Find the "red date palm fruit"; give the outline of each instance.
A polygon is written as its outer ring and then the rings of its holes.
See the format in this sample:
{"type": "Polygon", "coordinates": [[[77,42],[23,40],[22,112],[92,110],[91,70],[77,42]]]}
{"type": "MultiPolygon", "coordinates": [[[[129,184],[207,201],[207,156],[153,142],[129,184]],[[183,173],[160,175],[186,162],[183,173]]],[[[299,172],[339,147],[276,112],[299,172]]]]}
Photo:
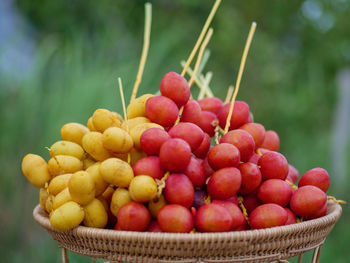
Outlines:
{"type": "Polygon", "coordinates": [[[292,190],[288,183],[287,184],[284,180],[278,179],[270,179],[263,182],[258,189],[258,193],[257,194],[258,198],[261,202],[265,204],[270,203],[274,203],[279,205],[283,207],[287,206],[289,202],[292,195],[292,190]]]}
{"type": "Polygon", "coordinates": [[[162,96],[156,96],[149,98],[146,103],[146,117],[151,120],[151,121],[160,125],[164,127],[167,127],[172,126],[175,122],[178,116],[179,112],[179,110],[176,104],[170,99],[166,97],[162,96]]]}
{"type": "Polygon", "coordinates": [[[268,228],[278,226],[283,226],[287,222],[288,216],[287,212],[284,209],[284,208],[276,204],[263,204],[254,209],[251,213],[249,217],[250,227],[253,229],[257,229],[268,228]]]}
{"type": "Polygon", "coordinates": [[[165,74],[161,81],[160,86],[160,91],[163,96],[167,97],[176,103],[177,106],[180,107],[186,104],[190,97],[190,88],[188,84],[186,79],[180,75],[174,72],[170,72],[166,74],[165,74]]]}
{"type": "Polygon", "coordinates": [[[260,160],[260,155],[256,153],[252,153],[254,154],[249,158],[248,162],[256,164],[258,164],[259,158],[260,160]]]}
{"type": "Polygon", "coordinates": [[[288,162],[287,161],[285,157],[281,154],[277,152],[271,151],[267,152],[265,152],[260,158],[258,162],[258,164],[261,168],[260,169],[263,179],[278,179],[285,180],[288,174],[289,170],[288,162]]]}
{"type": "Polygon", "coordinates": [[[235,204],[229,201],[225,200],[213,200],[212,202],[213,204],[217,204],[222,206],[228,210],[232,218],[232,225],[231,229],[232,231],[244,228],[246,225],[246,221],[242,212],[239,207],[235,204]]]}
{"type": "Polygon", "coordinates": [[[310,220],[325,216],[327,213],[327,203],[325,203],[323,207],[317,212],[314,215],[309,217],[305,217],[305,220],[310,220]]]}
{"type": "Polygon", "coordinates": [[[293,212],[297,215],[303,217],[312,217],[316,215],[324,206],[326,204],[327,198],[326,194],[322,190],[314,186],[309,185],[298,188],[294,193],[291,198],[290,203],[290,207],[293,212]]]}
{"type": "Polygon", "coordinates": [[[170,174],[166,180],[165,183],[164,196],[167,202],[167,203],[174,204],[178,204],[188,208],[191,206],[194,200],[194,189],[192,184],[189,178],[184,174],[170,174]]]}
{"type": "Polygon", "coordinates": [[[266,131],[264,140],[260,147],[263,148],[273,151],[278,151],[280,147],[280,142],[278,134],[274,131],[273,130],[270,130],[266,131]]]}
{"type": "Polygon", "coordinates": [[[238,206],[239,205],[238,200],[238,199],[237,195],[235,195],[225,200],[226,201],[227,201],[231,202],[237,205],[238,206]]]}
{"type": "Polygon", "coordinates": [[[163,177],[164,173],[159,157],[155,156],[147,156],[137,161],[133,166],[133,171],[135,176],[140,175],[147,175],[155,179],[160,179],[163,177]]]}
{"type": "Polygon", "coordinates": [[[203,112],[204,111],[208,111],[214,113],[215,115],[219,112],[223,105],[223,103],[219,98],[213,97],[209,97],[211,98],[204,98],[198,101],[199,104],[203,112]]]}
{"type": "Polygon", "coordinates": [[[197,211],[195,217],[195,225],[197,230],[204,232],[223,232],[230,231],[232,227],[232,217],[227,209],[220,205],[211,203],[212,204],[207,204],[200,207],[197,211]]]}
{"type": "MultiPolygon", "coordinates": [[[[250,114],[250,112],[249,107],[247,103],[243,101],[235,101],[232,116],[230,122],[230,128],[231,130],[236,129],[249,122],[250,114]]],[[[228,115],[230,107],[230,103],[227,103],[221,108],[217,115],[221,128],[225,128],[228,115]]]]}
{"type": "Polygon", "coordinates": [[[307,185],[311,185],[315,186],[319,188],[326,193],[328,189],[330,184],[330,180],[328,172],[325,169],[321,168],[313,168],[302,175],[299,181],[298,186],[301,187],[307,185]]]}
{"type": "Polygon", "coordinates": [[[171,128],[168,133],[172,138],[179,138],[185,140],[190,146],[192,151],[196,150],[200,145],[202,142],[204,138],[204,132],[195,124],[188,122],[181,122],[171,128]]]}
{"type": "Polygon", "coordinates": [[[286,179],[288,180],[294,184],[298,181],[299,175],[299,173],[297,169],[293,166],[289,164],[289,171],[286,179]]]}
{"type": "Polygon", "coordinates": [[[220,143],[229,143],[237,147],[240,153],[241,159],[243,162],[247,162],[251,157],[254,154],[255,144],[253,137],[247,132],[245,130],[237,129],[236,130],[232,130],[227,133],[221,138],[220,143]]]}
{"type": "Polygon", "coordinates": [[[288,225],[297,223],[297,219],[294,213],[288,208],[284,208],[287,213],[288,217],[287,221],[286,221],[285,225],[288,225]]]}
{"type": "Polygon", "coordinates": [[[204,158],[206,157],[208,152],[210,148],[210,136],[206,133],[204,133],[204,137],[199,147],[194,151],[193,152],[194,155],[199,158],[204,158]]]}
{"type": "Polygon", "coordinates": [[[247,123],[245,124],[238,129],[242,129],[248,132],[253,138],[255,143],[255,147],[256,149],[260,147],[260,146],[263,142],[265,137],[265,130],[264,126],[258,123],[247,123]]]}
{"type": "Polygon", "coordinates": [[[205,173],[200,161],[196,158],[195,157],[191,157],[191,160],[186,169],[184,173],[189,178],[193,185],[194,186],[201,186],[205,183],[206,179],[205,173]]]}
{"type": "Polygon", "coordinates": [[[169,134],[165,131],[159,128],[150,128],[143,132],[140,138],[140,144],[142,149],[146,154],[151,155],[158,155],[160,150],[160,148],[164,142],[170,138],[169,134]]]}
{"type": "Polygon", "coordinates": [[[148,210],[143,204],[136,202],[132,201],[122,206],[119,210],[117,217],[120,230],[135,231],[144,231],[148,228],[151,218],[150,212],[148,210]]]}
{"type": "Polygon", "coordinates": [[[213,137],[215,134],[215,128],[212,124],[214,120],[215,121],[217,119],[215,114],[211,112],[207,111],[202,111],[202,117],[201,121],[199,125],[200,128],[211,137],[213,137]]]}
{"type": "Polygon", "coordinates": [[[161,208],[158,214],[158,222],[160,227],[163,232],[183,233],[187,233],[192,230],[194,226],[193,217],[189,209],[177,204],[168,204],[161,208]]]}
{"type": "Polygon", "coordinates": [[[210,178],[208,182],[207,187],[208,193],[212,199],[217,199],[222,200],[227,199],[235,195],[239,189],[241,185],[241,175],[240,171],[236,168],[232,167],[223,168],[215,172],[210,178]]]}
{"type": "Polygon", "coordinates": [[[188,143],[182,139],[176,138],[172,138],[164,142],[160,149],[159,157],[163,167],[168,171],[173,172],[181,172],[185,171],[191,159],[191,149],[188,143]]]}
{"type": "Polygon", "coordinates": [[[189,100],[187,104],[185,104],[180,120],[182,122],[188,122],[193,123],[197,125],[200,125],[202,118],[202,111],[198,102],[192,99],[190,100],[189,100]]]}
{"type": "Polygon", "coordinates": [[[227,167],[238,167],[240,160],[240,153],[238,149],[233,145],[228,143],[221,143],[214,146],[209,150],[208,155],[208,161],[211,167],[215,170],[216,170],[227,167]]]}
{"type": "Polygon", "coordinates": [[[239,169],[241,173],[242,178],[242,182],[240,190],[239,188],[239,193],[243,195],[251,193],[256,190],[259,186],[261,182],[262,178],[260,170],[256,164],[251,163],[247,162],[248,163],[242,163],[239,165],[239,169]]]}

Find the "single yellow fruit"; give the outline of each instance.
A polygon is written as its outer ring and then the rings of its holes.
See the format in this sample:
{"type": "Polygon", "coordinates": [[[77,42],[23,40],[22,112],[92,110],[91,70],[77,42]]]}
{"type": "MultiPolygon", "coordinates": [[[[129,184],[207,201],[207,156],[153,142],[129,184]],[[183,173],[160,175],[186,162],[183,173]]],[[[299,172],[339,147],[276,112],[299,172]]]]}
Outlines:
{"type": "Polygon", "coordinates": [[[158,212],[161,208],[167,204],[165,199],[163,195],[159,195],[161,196],[152,200],[148,203],[148,208],[152,216],[152,217],[156,219],[157,217],[158,212]]]}
{"type": "Polygon", "coordinates": [[[95,129],[100,132],[103,133],[107,128],[112,127],[121,127],[121,121],[117,113],[113,113],[106,109],[98,109],[93,113],[92,118],[92,122],[95,129]]]}
{"type": "Polygon", "coordinates": [[[51,177],[48,169],[48,165],[44,159],[41,156],[33,154],[28,154],[23,158],[22,163],[22,171],[24,175],[30,183],[36,187],[40,188],[44,188],[46,183],[50,181],[51,177]]]}
{"type": "Polygon", "coordinates": [[[45,212],[46,210],[46,202],[48,198],[49,195],[47,190],[45,188],[41,188],[39,194],[39,202],[41,207],[45,212]]]}
{"type": "Polygon", "coordinates": [[[128,190],[124,188],[118,188],[114,191],[110,204],[110,209],[113,215],[117,217],[120,207],[132,201],[128,190]]]}
{"type": "Polygon", "coordinates": [[[91,175],[95,183],[95,196],[99,196],[107,189],[108,185],[109,184],[105,181],[104,180],[100,172],[100,162],[98,162],[93,165],[89,167],[86,171],[87,172],[91,175]]]}
{"type": "Polygon", "coordinates": [[[93,200],[95,196],[95,183],[92,177],[88,172],[84,171],[78,171],[72,175],[68,183],[68,188],[73,201],[74,201],[82,205],[86,205],[87,204],[93,200]]]}
{"type": "Polygon", "coordinates": [[[54,176],[60,175],[62,174],[73,173],[82,169],[83,165],[82,161],[75,157],[66,155],[58,155],[56,156],[51,158],[48,163],[48,169],[51,175],[54,176]]]}
{"type": "Polygon", "coordinates": [[[54,228],[61,231],[67,231],[72,229],[79,225],[83,220],[84,218],[84,209],[78,204],[76,202],[70,201],[61,206],[55,210],[50,214],[50,222],[53,228],[54,228]]]}
{"type": "Polygon", "coordinates": [[[131,199],[132,199],[137,202],[148,202],[155,198],[157,193],[157,185],[154,179],[151,177],[147,175],[139,175],[135,177],[134,177],[129,186],[129,191],[131,199]]]}
{"type": "Polygon", "coordinates": [[[108,219],[108,215],[106,211],[104,206],[101,201],[95,198],[88,204],[83,207],[85,214],[84,220],[83,222],[85,226],[90,227],[99,228],[103,228],[107,225],[108,219]]]}
{"type": "Polygon", "coordinates": [[[111,157],[111,153],[103,146],[103,136],[101,133],[97,132],[89,132],[83,137],[82,142],[84,150],[89,154],[95,159],[99,161],[102,161],[111,157]]]}
{"type": "Polygon", "coordinates": [[[47,213],[48,211],[49,215],[53,210],[53,204],[55,197],[52,195],[48,195],[48,196],[45,203],[45,209],[47,213]]]}
{"type": "Polygon", "coordinates": [[[109,158],[101,163],[100,168],[100,174],[101,172],[103,178],[107,183],[120,187],[128,187],[130,183],[134,176],[133,171],[131,167],[128,163],[117,158],[109,158]]]}
{"type": "Polygon", "coordinates": [[[134,117],[136,118],[128,119],[128,120],[123,122],[121,128],[126,131],[129,129],[129,131],[133,128],[139,124],[146,123],[151,123],[151,122],[148,118],[144,117],[134,117]]]}
{"type": "Polygon", "coordinates": [[[127,132],[120,128],[116,127],[111,127],[107,129],[106,129],[103,134],[103,145],[106,149],[116,153],[127,153],[130,151],[133,146],[133,140],[129,134],[127,132]]]}
{"type": "Polygon", "coordinates": [[[68,182],[70,179],[72,175],[73,174],[62,174],[64,175],[59,175],[53,178],[50,182],[48,188],[48,192],[53,195],[55,196],[68,186],[68,182]]]}
{"type": "Polygon", "coordinates": [[[61,131],[60,131],[62,139],[66,141],[70,141],[79,144],[81,147],[82,143],[82,139],[85,134],[89,132],[89,129],[85,126],[79,123],[75,123],[71,122],[73,123],[68,123],[62,126],[61,131]]]}
{"type": "Polygon", "coordinates": [[[84,158],[85,154],[85,153],[82,147],[78,144],[73,142],[67,141],[57,141],[57,142],[53,144],[50,148],[50,155],[53,157],[59,155],[64,155],[73,156],[81,160],[84,158]]]}
{"type": "Polygon", "coordinates": [[[140,124],[139,124],[132,129],[130,131],[130,135],[132,138],[134,142],[134,146],[139,150],[141,150],[140,140],[142,133],[148,129],[153,128],[159,128],[163,130],[165,129],[161,126],[155,123],[142,123],[140,124]]]}
{"type": "Polygon", "coordinates": [[[127,110],[127,118],[130,119],[137,117],[145,117],[146,115],[145,107],[146,103],[149,98],[155,96],[151,94],[145,94],[135,99],[128,105],[127,110]]]}

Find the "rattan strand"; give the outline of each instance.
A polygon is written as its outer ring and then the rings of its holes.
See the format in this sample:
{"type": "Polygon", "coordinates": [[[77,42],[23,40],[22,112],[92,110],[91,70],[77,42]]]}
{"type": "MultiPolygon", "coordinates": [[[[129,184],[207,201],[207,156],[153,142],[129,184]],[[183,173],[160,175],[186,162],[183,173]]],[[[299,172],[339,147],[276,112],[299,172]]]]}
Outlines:
{"type": "Polygon", "coordinates": [[[166,263],[177,261],[192,263],[193,262],[257,262],[281,260],[295,256],[322,245],[342,213],[342,209],[339,204],[328,201],[328,215],[317,219],[291,225],[266,229],[234,232],[216,233],[202,233],[188,234],[117,231],[105,229],[98,229],[81,226],[66,232],[57,231],[51,227],[47,213],[42,210],[39,205],[34,209],[33,214],[36,221],[50,233],[60,246],[77,253],[93,257],[108,259],[113,261],[152,262],[166,263]]]}

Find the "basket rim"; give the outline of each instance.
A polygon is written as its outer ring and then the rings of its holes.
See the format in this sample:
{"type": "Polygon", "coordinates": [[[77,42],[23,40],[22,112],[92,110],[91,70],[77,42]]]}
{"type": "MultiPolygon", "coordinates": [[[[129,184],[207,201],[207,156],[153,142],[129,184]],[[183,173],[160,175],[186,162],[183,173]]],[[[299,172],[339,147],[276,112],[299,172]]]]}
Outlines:
{"type": "Polygon", "coordinates": [[[124,238],[141,240],[139,239],[146,239],[149,241],[157,240],[161,239],[163,242],[182,239],[180,240],[193,242],[193,240],[212,239],[241,238],[245,239],[269,236],[273,238],[275,236],[287,235],[294,232],[306,232],[313,228],[313,229],[317,228],[321,229],[326,226],[331,224],[334,225],[340,217],[342,213],[342,207],[338,204],[330,200],[327,203],[328,210],[327,215],[316,219],[300,222],[300,223],[283,226],[261,229],[238,231],[207,233],[209,232],[202,233],[200,232],[194,234],[184,233],[166,233],[127,231],[122,231],[110,229],[100,229],[83,226],[79,226],[71,230],[62,232],[53,228],[50,223],[48,214],[41,208],[39,203],[33,210],[33,217],[39,224],[47,230],[68,235],[85,236],[100,236],[104,238],[117,239],[124,238]]]}

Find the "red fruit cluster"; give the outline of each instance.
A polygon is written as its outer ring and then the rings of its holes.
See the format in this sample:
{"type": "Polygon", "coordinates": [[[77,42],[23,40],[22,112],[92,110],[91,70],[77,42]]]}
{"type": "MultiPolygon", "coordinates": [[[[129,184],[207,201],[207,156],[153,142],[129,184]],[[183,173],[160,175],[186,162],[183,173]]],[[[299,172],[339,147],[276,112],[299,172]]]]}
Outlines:
{"type": "Polygon", "coordinates": [[[218,232],[265,228],[296,223],[299,216],[305,220],[312,219],[325,215],[327,211],[326,201],[327,197],[325,193],[329,186],[329,177],[326,170],[319,168],[311,169],[300,178],[298,187],[290,185],[297,182],[299,173],[279,151],[280,141],[276,131],[266,130],[262,124],[252,122],[249,106],[245,101],[235,101],[230,123],[230,130],[220,138],[219,144],[211,145],[217,125],[224,129],[231,104],[225,104],[218,98],[205,98],[198,101],[191,99],[189,85],[183,77],[174,72],[169,72],[163,78],[160,85],[161,96],[152,97],[146,101],[146,116],[153,122],[161,125],[166,129],[152,128],[147,130],[141,135],[140,142],[141,148],[148,156],[141,159],[134,164],[133,168],[135,176],[146,175],[165,182],[163,193],[165,201],[159,209],[154,221],[151,221],[151,216],[146,204],[130,202],[120,208],[116,229],[157,232],[189,232],[195,229],[202,232],[218,232]],[[179,123],[177,121],[181,106],[183,110],[179,123]],[[242,203],[238,203],[237,194],[241,197],[242,203]]]}

